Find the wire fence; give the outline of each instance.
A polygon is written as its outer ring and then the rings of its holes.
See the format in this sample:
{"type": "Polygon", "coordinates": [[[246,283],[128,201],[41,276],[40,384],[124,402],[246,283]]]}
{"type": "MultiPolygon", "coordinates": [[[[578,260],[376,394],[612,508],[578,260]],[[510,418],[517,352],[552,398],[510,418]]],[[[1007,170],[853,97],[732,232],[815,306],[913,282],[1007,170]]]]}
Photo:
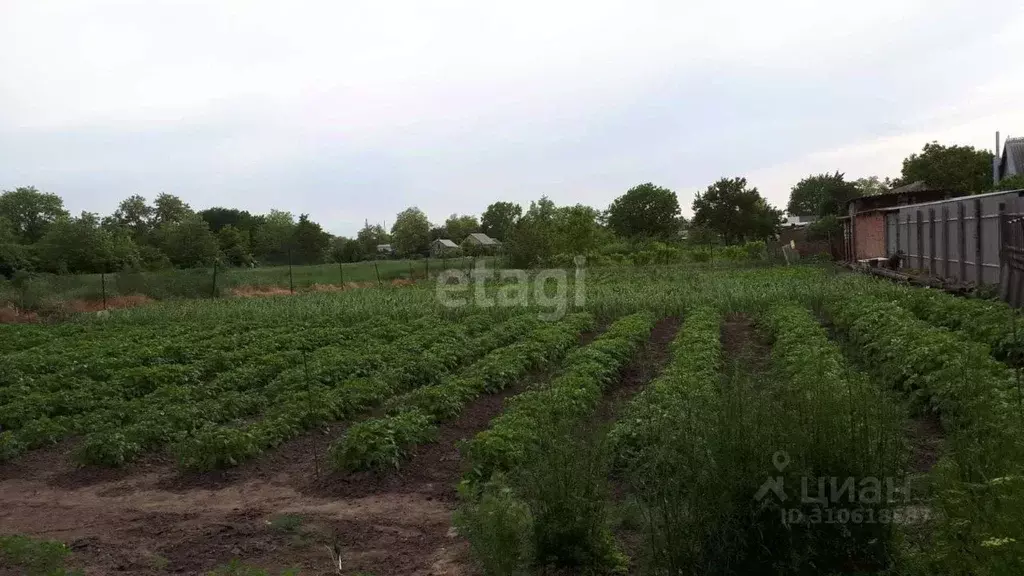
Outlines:
{"type": "Polygon", "coordinates": [[[340,289],[415,282],[433,277],[447,269],[471,270],[478,262],[493,268],[500,266],[502,260],[493,256],[413,259],[409,260],[377,260],[352,263],[339,263],[246,268],[215,265],[205,268],[182,269],[158,271],[124,271],[102,274],[27,274],[8,281],[0,280],[0,307],[12,306],[25,310],[41,309],[60,301],[82,300],[101,303],[104,310],[114,298],[139,295],[154,299],[185,298],[214,298],[226,295],[266,292],[274,293],[340,289]]]}

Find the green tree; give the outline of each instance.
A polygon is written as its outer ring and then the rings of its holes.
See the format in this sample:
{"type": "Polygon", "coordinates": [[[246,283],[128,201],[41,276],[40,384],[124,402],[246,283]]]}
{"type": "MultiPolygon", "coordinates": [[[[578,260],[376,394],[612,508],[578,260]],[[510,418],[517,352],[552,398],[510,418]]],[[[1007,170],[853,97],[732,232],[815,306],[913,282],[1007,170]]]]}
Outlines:
{"type": "Polygon", "coordinates": [[[19,187],[12,191],[6,191],[0,194],[0,217],[6,220],[13,228],[17,242],[23,244],[31,244],[40,240],[45,233],[48,226],[60,218],[69,216],[60,197],[54,194],[39,192],[35,187],[19,187]]]}
{"type": "Polygon", "coordinates": [[[363,227],[357,234],[357,241],[360,247],[360,252],[365,256],[375,256],[377,253],[377,246],[383,244],[387,244],[391,242],[391,237],[380,224],[370,225],[367,221],[363,227]]]}
{"type": "Polygon", "coordinates": [[[448,235],[449,239],[451,239],[456,243],[462,242],[469,234],[481,231],[481,225],[475,216],[467,215],[460,216],[453,213],[446,221],[444,227],[448,235]]]}
{"type": "Polygon", "coordinates": [[[679,231],[680,208],[676,194],[667,188],[657,186],[651,183],[644,183],[632,188],[612,202],[607,211],[608,226],[619,236],[625,238],[646,238],[668,240],[676,238],[679,231]]]}
{"type": "Polygon", "coordinates": [[[845,181],[844,175],[838,171],[833,174],[819,174],[809,176],[801,180],[792,188],[789,201],[786,210],[791,215],[824,217],[825,215],[841,213],[849,200],[861,196],[855,183],[845,181]]]}
{"type": "Polygon", "coordinates": [[[873,196],[886,193],[893,187],[893,181],[887,177],[882,181],[877,175],[864,178],[859,178],[853,182],[858,191],[859,196],[873,196]]]}
{"type": "Polygon", "coordinates": [[[556,206],[548,197],[542,196],[538,201],[532,202],[524,215],[516,221],[506,248],[512,267],[529,268],[539,265],[554,254],[556,206]]]}
{"type": "Polygon", "coordinates": [[[14,225],[7,218],[0,216],[0,244],[16,243],[17,238],[16,231],[14,225]]]}
{"type": "MultiPolygon", "coordinates": [[[[230,224],[222,226],[215,234],[217,238],[220,250],[226,263],[235,266],[248,266],[252,261],[252,257],[249,246],[249,241],[244,233],[230,224]]],[[[204,217],[203,220],[210,224],[204,217]]]]}
{"type": "Polygon", "coordinates": [[[553,237],[553,252],[560,254],[579,255],[584,255],[595,249],[601,229],[598,223],[599,212],[594,208],[580,204],[574,206],[560,207],[555,210],[552,223],[553,237]]]}
{"type": "Polygon", "coordinates": [[[288,260],[288,253],[294,234],[295,223],[293,215],[289,212],[272,210],[269,214],[259,218],[252,235],[252,253],[258,261],[268,264],[286,264],[288,260]]]}
{"type": "Polygon", "coordinates": [[[693,224],[688,228],[687,235],[687,242],[696,246],[705,246],[717,244],[719,241],[719,236],[716,231],[705,225],[699,225],[693,224]]]}
{"type": "Polygon", "coordinates": [[[84,273],[111,272],[124,268],[137,266],[139,259],[138,249],[126,232],[120,234],[102,227],[98,215],[83,211],[79,217],[61,217],[49,225],[45,234],[39,241],[37,252],[42,268],[51,272],[84,273]]]}
{"type": "Polygon", "coordinates": [[[339,236],[331,239],[330,256],[334,262],[356,262],[363,259],[362,248],[358,240],[339,236]]]}
{"type": "Polygon", "coordinates": [[[147,242],[152,231],[155,212],[154,208],[150,206],[142,195],[133,195],[120,202],[118,208],[112,216],[114,224],[127,230],[138,245],[147,242]]]}
{"type": "Polygon", "coordinates": [[[913,154],[903,160],[901,177],[899,181],[900,186],[923,180],[930,187],[970,193],[978,193],[992,189],[992,166],[993,156],[989,151],[976,149],[972,146],[944,146],[934,141],[925,145],[922,152],[913,154]]]}
{"type": "MultiPolygon", "coordinates": [[[[510,239],[517,221],[522,215],[522,207],[515,203],[498,201],[489,205],[481,217],[481,231],[491,237],[503,241],[510,239]]],[[[453,239],[458,243],[463,239],[453,239]]]]}
{"type": "Polygon", "coordinates": [[[252,214],[246,211],[230,208],[216,207],[198,211],[198,215],[209,224],[211,231],[217,233],[224,227],[229,225],[235,228],[247,237],[247,241],[251,241],[251,234],[253,230],[259,222],[252,214]]]}
{"type": "Polygon", "coordinates": [[[173,265],[182,268],[191,268],[211,265],[219,256],[218,238],[210,231],[208,223],[196,215],[187,215],[179,222],[168,222],[161,226],[158,232],[161,240],[162,251],[166,254],[173,265]]]}
{"type": "Polygon", "coordinates": [[[1019,174],[1000,180],[996,186],[996,190],[1004,191],[1024,189],[1024,174],[1019,174]]]}
{"type": "Polygon", "coordinates": [[[429,233],[431,226],[425,214],[418,207],[411,207],[397,214],[391,233],[395,249],[401,254],[408,255],[425,253],[429,247],[429,233]]]}
{"type": "Polygon", "coordinates": [[[294,229],[293,236],[293,256],[292,261],[297,264],[314,264],[323,263],[330,245],[331,235],[323,230],[319,224],[310,220],[308,214],[302,214],[294,229]]]}
{"type": "Polygon", "coordinates": [[[768,204],[760,194],[756,187],[748,188],[746,178],[723,178],[708,187],[704,193],[698,193],[693,202],[694,217],[692,221],[694,225],[706,227],[715,232],[728,243],[732,243],[770,238],[777,234],[781,225],[782,213],[768,204]]]}
{"type": "Polygon", "coordinates": [[[153,216],[153,226],[159,227],[169,224],[182,222],[193,213],[189,205],[176,196],[165,193],[160,193],[154,201],[153,216]]]}
{"type": "Polygon", "coordinates": [[[442,225],[443,226],[432,226],[428,234],[430,242],[440,239],[451,239],[451,238],[446,227],[442,225]]]}

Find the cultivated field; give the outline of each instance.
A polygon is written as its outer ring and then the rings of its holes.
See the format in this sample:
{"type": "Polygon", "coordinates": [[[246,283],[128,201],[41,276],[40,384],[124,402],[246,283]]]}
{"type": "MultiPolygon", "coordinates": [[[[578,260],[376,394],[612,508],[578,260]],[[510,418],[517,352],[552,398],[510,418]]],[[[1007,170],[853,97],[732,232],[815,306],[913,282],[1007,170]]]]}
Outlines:
{"type": "MultiPolygon", "coordinates": [[[[819,267],[727,269],[686,265],[570,270],[564,301],[530,295],[525,306],[444,306],[433,283],[263,298],[167,301],[59,324],[0,325],[0,572],[49,574],[78,568],[88,574],[277,573],[293,568],[304,574],[842,574],[1024,574],[1024,389],[1018,373],[1023,328],[1006,305],[905,287],[819,267]]],[[[498,296],[508,285],[489,284],[483,295],[498,296]]]]}

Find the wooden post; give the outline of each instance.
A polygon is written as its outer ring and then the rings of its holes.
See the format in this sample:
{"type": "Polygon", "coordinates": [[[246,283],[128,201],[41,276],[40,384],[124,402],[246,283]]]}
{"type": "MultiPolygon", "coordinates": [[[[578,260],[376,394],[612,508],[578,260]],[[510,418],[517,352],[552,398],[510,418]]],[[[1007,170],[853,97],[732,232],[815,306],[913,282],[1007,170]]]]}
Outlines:
{"type": "Polygon", "coordinates": [[[378,260],[374,260],[374,264],[376,276],[378,283],[379,287],[382,284],[379,272],[378,264],[378,260]]]}
{"type": "Polygon", "coordinates": [[[103,303],[103,309],[107,311],[107,298],[106,291],[105,272],[101,272],[101,287],[103,303]]]}
{"type": "Polygon", "coordinates": [[[975,249],[975,284],[979,286],[982,284],[983,278],[982,249],[982,211],[980,199],[974,199],[975,239],[976,244],[975,249]]]}
{"type": "Polygon", "coordinates": [[[217,291],[216,293],[216,289],[218,270],[218,262],[215,260],[213,264],[213,273],[211,293],[211,297],[216,297],[217,291]]]}
{"type": "Polygon", "coordinates": [[[949,209],[948,205],[943,205],[942,212],[942,239],[943,271],[943,278],[950,278],[951,266],[949,250],[950,245],[949,238],[949,209]]]}
{"type": "Polygon", "coordinates": [[[410,280],[414,280],[414,272],[413,263],[411,259],[409,262],[409,269],[410,277],[409,275],[410,280]]]}
{"type": "Polygon", "coordinates": [[[958,202],[958,249],[959,271],[957,280],[960,282],[965,282],[967,277],[966,252],[966,211],[964,202],[958,202]]]}
{"type": "Polygon", "coordinates": [[[343,263],[339,263],[339,273],[341,285],[342,288],[344,288],[344,274],[343,263]]]}
{"type": "Polygon", "coordinates": [[[290,293],[294,294],[294,282],[293,275],[292,256],[292,252],[290,247],[288,250],[288,259],[289,281],[290,293]]]}
{"type": "Polygon", "coordinates": [[[936,258],[935,250],[936,248],[936,229],[935,212],[934,208],[929,208],[929,275],[933,276],[937,275],[936,258]]]}

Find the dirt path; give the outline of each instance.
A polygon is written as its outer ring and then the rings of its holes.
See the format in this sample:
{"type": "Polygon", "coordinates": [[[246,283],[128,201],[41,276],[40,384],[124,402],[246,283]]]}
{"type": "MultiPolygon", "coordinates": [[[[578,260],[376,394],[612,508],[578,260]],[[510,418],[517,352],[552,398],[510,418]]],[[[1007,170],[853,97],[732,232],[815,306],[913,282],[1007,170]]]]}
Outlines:
{"type": "Polygon", "coordinates": [[[660,373],[672,358],[669,346],[679,330],[682,321],[677,317],[669,317],[658,321],[650,333],[649,339],[633,360],[624,368],[617,383],[605,393],[595,416],[597,422],[603,423],[612,421],[626,403],[660,373]]]}
{"type": "Polygon", "coordinates": [[[734,367],[756,375],[766,373],[770,362],[771,344],[756,330],[754,320],[746,314],[731,314],[724,319],[720,328],[720,334],[723,356],[734,367]]]}
{"type": "MultiPolygon", "coordinates": [[[[484,429],[503,408],[504,399],[550,377],[552,372],[537,372],[500,394],[485,395],[469,405],[456,420],[442,425],[437,442],[420,447],[399,474],[329,474],[315,464],[314,453],[323,467],[327,446],[345,430],[341,425],[307,434],[237,468],[219,473],[180,475],[170,459],[156,455],[121,470],[77,469],[70,463],[71,443],[30,453],[17,461],[0,467],[0,533],[21,533],[68,542],[73,552],[71,565],[84,567],[87,574],[201,574],[234,558],[268,569],[300,568],[303,574],[336,574],[326,545],[341,550],[343,574],[450,576],[465,575],[464,546],[450,530],[450,515],[456,504],[455,486],[462,472],[458,443],[484,429]]],[[[587,344],[597,333],[581,335],[580,345],[587,344]]]]}

